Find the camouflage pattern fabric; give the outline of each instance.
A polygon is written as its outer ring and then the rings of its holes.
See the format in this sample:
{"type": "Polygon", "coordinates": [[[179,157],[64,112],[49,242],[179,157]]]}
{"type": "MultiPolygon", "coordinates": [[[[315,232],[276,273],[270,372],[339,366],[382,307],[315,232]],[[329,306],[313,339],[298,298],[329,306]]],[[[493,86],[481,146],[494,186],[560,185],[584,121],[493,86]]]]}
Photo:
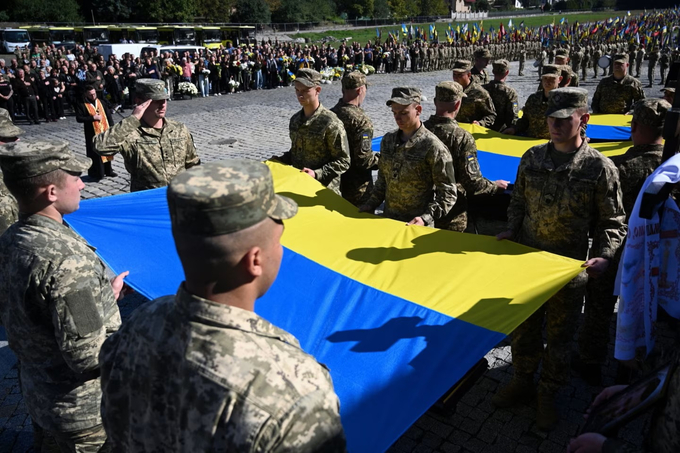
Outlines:
{"type": "Polygon", "coordinates": [[[350,167],[341,177],[341,193],[343,197],[358,207],[366,202],[373,188],[372,170],[377,169],[379,155],[372,151],[373,127],[371,120],[361,108],[352,104],[347,104],[341,99],[331,110],[343,123],[347,136],[351,158],[350,167]]]}
{"type": "Polygon", "coordinates": [[[655,76],[656,66],[659,59],[659,51],[654,50],[649,53],[648,60],[648,74],[649,86],[651,87],[653,84],[655,76]]]}
{"type": "Polygon", "coordinates": [[[384,216],[390,218],[407,222],[420,215],[426,225],[432,226],[435,221],[445,216],[455,204],[457,196],[456,185],[451,156],[447,148],[432,132],[421,126],[405,144],[401,139],[401,131],[388,132],[383,138],[381,144],[381,157],[379,163],[378,177],[370,197],[366,204],[373,209],[385,202],[384,216]]]}
{"type": "Polygon", "coordinates": [[[546,117],[546,113],[548,106],[548,98],[544,95],[544,91],[541,90],[532,94],[528,97],[525,105],[522,109],[523,113],[522,117],[518,119],[515,130],[517,135],[524,135],[530,137],[545,139],[550,139],[546,117]]]}
{"type": "Polygon", "coordinates": [[[660,165],[663,152],[663,144],[649,144],[630,147],[624,154],[610,157],[614,164],[618,168],[622,194],[623,205],[626,215],[626,224],[630,217],[637,197],[646,178],[660,165]]]}
{"type": "Polygon", "coordinates": [[[141,306],[118,333],[105,342],[100,353],[103,392],[102,409],[105,426],[115,450],[128,452],[173,451],[201,452],[210,451],[255,452],[312,451],[345,452],[345,439],[339,415],[339,401],[334,392],[329,372],[312,357],[301,350],[298,341],[292,336],[250,311],[215,303],[190,294],[181,286],[176,296],[166,296],[141,306]]]}
{"type": "Polygon", "coordinates": [[[635,102],[645,97],[640,81],[627,74],[624,78],[618,81],[613,76],[609,76],[601,80],[593,96],[592,105],[593,114],[624,114],[630,111],[635,102]]]}
{"type": "Polygon", "coordinates": [[[103,425],[101,424],[89,429],[62,433],[50,432],[51,439],[47,440],[38,452],[42,453],[55,451],[65,452],[88,453],[108,453],[112,451],[110,442],[107,442],[107,435],[103,425]],[[52,446],[50,440],[53,440],[56,445],[52,446]]]}
{"type": "Polygon", "coordinates": [[[438,137],[447,147],[451,155],[458,195],[455,204],[449,213],[435,223],[436,227],[462,232],[467,228],[467,214],[468,198],[475,195],[492,194],[496,193],[497,187],[495,183],[483,177],[477,159],[477,149],[475,141],[471,134],[459,127],[455,119],[432,115],[424,124],[426,128],[438,137]]]}
{"type": "Polygon", "coordinates": [[[594,241],[600,245],[591,256],[611,259],[626,235],[625,216],[617,170],[612,162],[584,141],[568,162],[556,168],[550,155],[554,151],[552,143],[538,145],[528,150],[521,159],[513,193],[508,210],[508,229],[513,231],[516,239],[523,244],[553,253],[559,254],[579,260],[585,260],[588,250],[588,235],[592,232],[594,241]]]}
{"type": "Polygon", "coordinates": [[[481,126],[490,128],[494,123],[496,119],[496,112],[490,95],[482,86],[473,81],[463,90],[466,95],[462,100],[460,109],[456,119],[460,122],[471,123],[477,120],[481,126]]]}
{"type": "Polygon", "coordinates": [[[42,215],[32,215],[22,218],[8,229],[0,239],[0,267],[4,270],[0,275],[0,293],[6,295],[6,302],[0,305],[0,316],[7,331],[9,344],[20,362],[22,391],[29,414],[39,426],[49,431],[62,432],[85,430],[101,424],[100,409],[101,391],[100,387],[98,354],[103,341],[120,327],[121,318],[104,265],[87,242],[65,225],[42,215]]]}
{"type": "Polygon", "coordinates": [[[183,124],[170,119],[164,119],[164,126],[161,130],[153,128],[141,123],[137,118],[130,116],[94,138],[95,151],[102,156],[112,156],[118,153],[122,155],[126,168],[130,175],[131,180],[130,191],[132,192],[167,186],[172,179],[179,173],[200,163],[192,137],[187,127],[183,124]]]}
{"type": "Polygon", "coordinates": [[[350,168],[350,160],[348,139],[343,124],[334,113],[320,105],[318,109],[310,118],[306,118],[302,109],[292,116],[289,125],[289,131],[292,144],[291,149],[279,158],[283,163],[291,165],[297,169],[309,168],[315,171],[316,179],[324,185],[340,195],[340,176],[350,168]]]}
{"type": "Polygon", "coordinates": [[[16,200],[9,192],[3,181],[1,171],[0,173],[0,235],[18,220],[18,206],[16,200]]]}
{"type": "Polygon", "coordinates": [[[470,71],[471,75],[471,81],[475,82],[479,85],[484,85],[489,83],[489,77],[487,71],[484,69],[480,70],[475,66],[473,66],[470,71]]]}
{"type": "Polygon", "coordinates": [[[497,115],[495,121],[491,127],[492,130],[500,132],[509,127],[514,127],[518,119],[518,95],[515,89],[514,89],[504,82],[494,80],[482,87],[489,93],[492,100],[497,115]]]}

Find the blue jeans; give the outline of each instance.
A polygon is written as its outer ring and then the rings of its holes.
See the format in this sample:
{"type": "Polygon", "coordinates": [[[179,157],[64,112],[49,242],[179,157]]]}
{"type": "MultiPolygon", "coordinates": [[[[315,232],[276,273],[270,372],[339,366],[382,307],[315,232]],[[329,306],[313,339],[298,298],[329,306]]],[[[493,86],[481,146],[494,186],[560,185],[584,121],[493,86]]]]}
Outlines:
{"type": "Polygon", "coordinates": [[[263,71],[259,70],[255,72],[255,77],[256,89],[262,89],[263,87],[264,80],[263,77],[262,72],[263,71]]]}
{"type": "Polygon", "coordinates": [[[205,97],[209,96],[209,88],[210,88],[208,76],[202,74],[198,76],[199,84],[199,90],[201,94],[201,96],[205,97]]]}

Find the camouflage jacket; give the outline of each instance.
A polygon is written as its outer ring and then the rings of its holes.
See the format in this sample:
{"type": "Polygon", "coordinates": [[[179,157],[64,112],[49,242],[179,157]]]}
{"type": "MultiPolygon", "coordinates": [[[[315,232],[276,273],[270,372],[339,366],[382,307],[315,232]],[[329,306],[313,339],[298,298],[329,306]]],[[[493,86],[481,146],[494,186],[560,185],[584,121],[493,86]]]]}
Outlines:
{"type": "Polygon", "coordinates": [[[378,168],[379,154],[372,152],[373,126],[371,120],[361,108],[352,104],[346,104],[342,99],[331,109],[344,125],[348,141],[351,159],[350,167],[341,177],[342,196],[352,201],[357,196],[362,197],[356,192],[365,192],[367,187],[372,184],[372,170],[378,168]]]}
{"type": "Polygon", "coordinates": [[[98,354],[103,341],[120,327],[121,318],[105,268],[91,246],[67,226],[40,214],[21,218],[0,238],[0,293],[7,296],[0,308],[0,316],[7,331],[8,340],[20,363],[22,390],[31,419],[44,429],[56,431],[72,431],[86,429],[101,424],[100,409],[101,392],[100,387],[98,354]]]}
{"type": "Polygon", "coordinates": [[[515,126],[518,118],[518,95],[515,89],[503,82],[493,80],[484,86],[491,97],[497,115],[495,121],[491,127],[492,130],[500,132],[506,128],[515,126]]]}
{"type": "Polygon", "coordinates": [[[640,145],[631,147],[624,154],[610,157],[618,169],[622,193],[623,204],[626,214],[626,224],[630,217],[638,195],[647,177],[651,175],[661,162],[664,144],[652,144],[648,145],[640,145]]]}
{"type": "Polygon", "coordinates": [[[550,155],[552,143],[534,146],[525,153],[521,159],[508,211],[508,229],[514,232],[514,237],[519,243],[584,261],[588,252],[589,232],[597,245],[591,256],[611,259],[621,244],[626,234],[625,216],[617,170],[611,161],[584,141],[568,162],[556,168],[550,155]]]}
{"type": "Polygon", "coordinates": [[[545,139],[549,139],[550,137],[545,114],[548,106],[548,99],[544,94],[542,89],[534,93],[529,96],[522,110],[522,117],[518,119],[515,130],[517,135],[523,135],[536,138],[545,139]]]}
{"type": "Polygon", "coordinates": [[[489,78],[487,73],[485,69],[480,70],[475,66],[473,66],[470,72],[471,72],[471,80],[475,82],[479,85],[483,85],[489,83],[489,78]]]}
{"type": "Polygon", "coordinates": [[[624,114],[631,110],[633,104],[637,101],[646,98],[640,82],[640,81],[627,74],[624,78],[617,82],[613,75],[609,76],[601,80],[596,89],[592,102],[592,111],[596,114],[624,114]]]}
{"type": "Polygon", "coordinates": [[[462,98],[461,106],[457,118],[459,122],[470,123],[477,120],[481,126],[490,128],[494,123],[496,119],[496,112],[490,95],[482,86],[473,81],[463,90],[467,97],[462,98]]]}
{"type": "MultiPolygon", "coordinates": [[[[496,194],[497,188],[495,183],[483,177],[479,165],[475,140],[470,133],[459,127],[455,119],[432,115],[424,124],[426,128],[436,135],[447,147],[451,155],[457,189],[458,195],[454,206],[444,220],[452,220],[461,213],[467,211],[467,199],[473,195],[496,194]]],[[[441,226],[446,227],[443,222],[441,226]]]]}
{"type": "Polygon", "coordinates": [[[104,343],[100,355],[102,374],[102,410],[104,426],[116,451],[135,452],[169,451],[200,452],[216,451],[235,452],[321,451],[338,452],[345,451],[345,438],[339,415],[339,404],[328,370],[300,348],[295,338],[252,312],[209,301],[188,293],[182,284],[176,296],[166,296],[141,306],[119,332],[104,343]]]}
{"type": "Polygon", "coordinates": [[[324,185],[339,194],[340,190],[340,176],[350,168],[349,144],[343,124],[334,113],[320,105],[311,118],[306,118],[303,109],[293,115],[289,124],[289,132],[292,144],[291,149],[280,157],[281,161],[298,169],[309,168],[315,171],[316,179],[324,185]]]}
{"type": "Polygon", "coordinates": [[[381,141],[381,155],[377,180],[367,205],[375,209],[385,200],[384,216],[408,222],[419,215],[428,226],[433,225],[434,221],[445,216],[455,204],[457,196],[456,184],[451,156],[445,145],[431,132],[426,128],[421,126],[407,142],[402,142],[400,130],[387,133],[381,141]]]}
{"type": "Polygon", "coordinates": [[[131,181],[130,192],[167,186],[172,179],[179,173],[200,163],[192,137],[187,127],[183,124],[170,119],[165,119],[163,128],[159,129],[148,127],[131,115],[102,133],[94,137],[94,146],[97,153],[103,156],[110,156],[120,153],[123,157],[126,168],[130,175],[131,181]]]}
{"type": "Polygon", "coordinates": [[[18,208],[16,200],[9,192],[2,179],[2,173],[0,173],[0,235],[18,220],[18,208]]]}

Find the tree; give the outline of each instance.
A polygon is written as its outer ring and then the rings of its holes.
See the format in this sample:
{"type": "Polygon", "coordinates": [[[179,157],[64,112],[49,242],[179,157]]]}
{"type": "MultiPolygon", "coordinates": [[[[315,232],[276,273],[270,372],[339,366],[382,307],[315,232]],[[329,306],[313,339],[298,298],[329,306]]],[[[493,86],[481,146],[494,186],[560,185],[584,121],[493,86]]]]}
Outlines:
{"type": "Polygon", "coordinates": [[[217,23],[222,22],[230,22],[232,10],[235,5],[235,0],[196,0],[196,14],[199,19],[204,22],[208,21],[217,23]]]}
{"type": "Polygon", "coordinates": [[[417,2],[415,2],[408,0],[388,0],[388,4],[392,12],[392,16],[396,18],[404,18],[416,16],[418,15],[419,11],[417,2]]]}
{"type": "Polygon", "coordinates": [[[80,13],[78,3],[74,0],[14,0],[13,5],[7,9],[10,20],[20,22],[81,22],[83,19],[80,13]]]}
{"type": "Polygon", "coordinates": [[[247,23],[271,23],[271,13],[269,6],[265,0],[237,0],[236,5],[236,12],[232,17],[232,22],[247,23]]]}
{"type": "Polygon", "coordinates": [[[449,12],[449,8],[447,3],[443,0],[421,0],[421,4],[420,8],[419,15],[426,16],[432,16],[447,15],[449,12]]]}
{"type": "Polygon", "coordinates": [[[337,7],[339,13],[346,13],[348,18],[353,19],[363,17],[372,17],[374,13],[374,0],[337,0],[337,7]]]}
{"type": "Polygon", "coordinates": [[[374,3],[373,18],[386,18],[390,16],[390,9],[389,5],[388,0],[375,0],[374,3]]]}
{"type": "Polygon", "coordinates": [[[475,4],[475,11],[489,11],[489,9],[490,9],[488,0],[477,0],[475,4]]]}

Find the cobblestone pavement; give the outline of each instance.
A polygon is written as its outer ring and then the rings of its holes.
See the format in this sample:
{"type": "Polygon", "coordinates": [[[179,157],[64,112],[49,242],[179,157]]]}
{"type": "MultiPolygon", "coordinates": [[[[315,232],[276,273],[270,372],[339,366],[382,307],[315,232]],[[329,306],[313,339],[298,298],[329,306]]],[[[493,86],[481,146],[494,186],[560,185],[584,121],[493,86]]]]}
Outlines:
{"type": "MultiPolygon", "coordinates": [[[[544,453],[563,452],[569,439],[576,434],[582,421],[583,412],[600,389],[590,387],[573,375],[570,385],[560,391],[558,400],[563,421],[550,433],[539,431],[535,425],[535,404],[497,411],[489,402],[496,389],[510,379],[512,366],[509,343],[504,341],[487,354],[490,369],[462,399],[450,414],[441,415],[432,410],[422,416],[391,448],[392,452],[493,453],[509,452],[524,453],[537,452],[544,453]]],[[[287,150],[290,143],[287,130],[289,118],[299,108],[292,87],[198,99],[176,100],[169,103],[168,116],[185,123],[192,132],[199,154],[204,162],[233,157],[262,160],[287,150]]],[[[7,346],[4,330],[0,329],[0,452],[24,453],[32,450],[32,427],[18,386],[16,360],[7,346]]],[[[449,70],[417,74],[380,74],[371,77],[365,109],[373,121],[376,137],[396,128],[389,109],[385,104],[392,87],[403,85],[419,86],[427,98],[423,105],[423,119],[434,113],[434,87],[438,82],[452,79],[449,70]]],[[[64,121],[33,126],[16,123],[27,131],[25,138],[58,138],[68,140],[76,152],[85,153],[83,127],[71,115],[64,121]]],[[[129,178],[120,158],[115,158],[113,165],[119,176],[93,182],[84,177],[86,186],[82,193],[83,198],[101,197],[128,192],[129,178]]],[[[513,63],[509,83],[518,90],[521,107],[538,85],[537,73],[529,63],[526,77],[517,77],[517,63],[513,63]]],[[[321,101],[328,108],[332,107],[340,96],[340,85],[336,82],[331,85],[323,85],[321,101]]],[[[121,300],[121,311],[125,319],[145,299],[136,294],[121,300]]],[[[643,421],[637,420],[625,432],[623,437],[640,444],[643,421]]],[[[610,362],[604,372],[604,384],[612,385],[616,368],[610,362]]],[[[583,85],[592,95],[599,79],[592,79],[592,70],[583,85]]],[[[644,90],[648,97],[660,97],[659,87],[644,90]]],[[[122,118],[116,115],[115,122],[122,118]]]]}

